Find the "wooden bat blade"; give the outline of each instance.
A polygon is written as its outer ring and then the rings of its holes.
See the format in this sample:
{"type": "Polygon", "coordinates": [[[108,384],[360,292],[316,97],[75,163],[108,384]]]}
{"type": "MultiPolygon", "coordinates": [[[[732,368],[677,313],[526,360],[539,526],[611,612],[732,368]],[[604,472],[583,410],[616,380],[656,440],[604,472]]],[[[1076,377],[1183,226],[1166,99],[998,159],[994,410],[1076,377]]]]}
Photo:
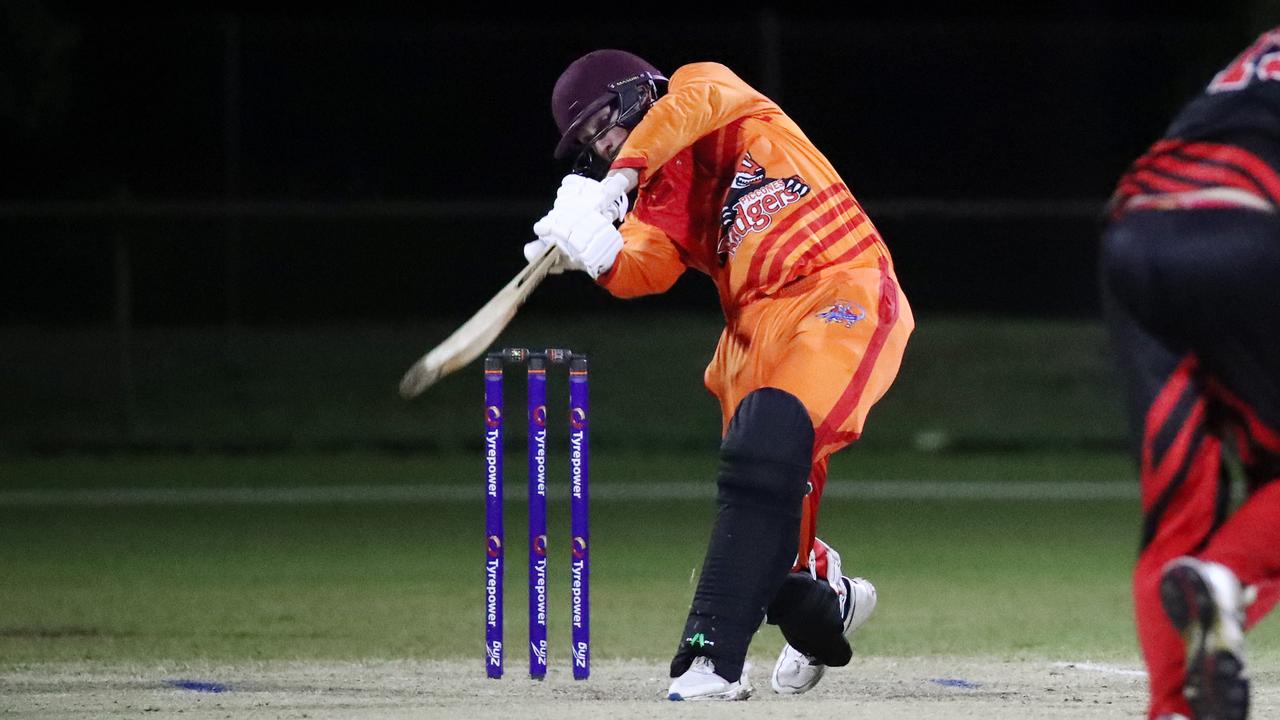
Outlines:
{"type": "Polygon", "coordinates": [[[484,352],[497,338],[514,317],[518,309],[547,275],[551,268],[560,258],[559,249],[552,245],[517,275],[474,315],[447,338],[412,365],[402,378],[399,388],[402,397],[409,399],[419,395],[442,378],[468,364],[484,352]]]}

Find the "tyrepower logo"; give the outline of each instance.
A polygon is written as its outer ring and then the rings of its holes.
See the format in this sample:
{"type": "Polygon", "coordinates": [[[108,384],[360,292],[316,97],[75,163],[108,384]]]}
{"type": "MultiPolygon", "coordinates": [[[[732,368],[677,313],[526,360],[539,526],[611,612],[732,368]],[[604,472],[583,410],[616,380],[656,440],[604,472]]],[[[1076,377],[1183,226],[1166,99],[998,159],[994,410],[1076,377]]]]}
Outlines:
{"type": "Polygon", "coordinates": [[[717,250],[722,262],[736,254],[737,249],[747,235],[754,232],[762,232],[771,226],[774,215],[783,209],[797,202],[810,192],[810,186],[796,175],[787,178],[771,179],[765,176],[765,169],[754,161],[748,152],[740,162],[740,170],[734,178],[721,213],[721,237],[717,250]]]}

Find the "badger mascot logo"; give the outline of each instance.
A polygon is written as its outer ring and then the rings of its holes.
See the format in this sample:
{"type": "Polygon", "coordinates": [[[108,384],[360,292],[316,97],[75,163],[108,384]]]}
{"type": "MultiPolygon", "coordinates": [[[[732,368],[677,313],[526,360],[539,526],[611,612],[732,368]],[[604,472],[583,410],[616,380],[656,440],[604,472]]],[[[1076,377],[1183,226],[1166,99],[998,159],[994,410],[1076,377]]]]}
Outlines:
{"type": "Polygon", "coordinates": [[[756,162],[748,151],[742,158],[729,188],[721,214],[721,231],[717,252],[722,266],[732,257],[747,234],[754,232],[761,232],[771,226],[773,215],[783,208],[795,203],[810,192],[810,186],[797,175],[779,179],[767,177],[765,168],[756,162]]]}

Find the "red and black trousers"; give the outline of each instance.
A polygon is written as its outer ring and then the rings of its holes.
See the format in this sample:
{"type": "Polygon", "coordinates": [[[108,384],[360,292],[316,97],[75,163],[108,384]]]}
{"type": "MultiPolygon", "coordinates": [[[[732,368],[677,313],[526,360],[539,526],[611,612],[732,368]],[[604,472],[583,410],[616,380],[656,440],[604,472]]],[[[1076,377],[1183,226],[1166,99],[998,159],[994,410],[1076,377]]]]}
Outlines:
{"type": "Polygon", "coordinates": [[[1150,673],[1151,717],[1167,713],[1191,714],[1181,695],[1185,660],[1182,640],[1161,609],[1158,587],[1162,566],[1175,556],[1190,555],[1229,566],[1245,584],[1258,588],[1258,599],[1248,610],[1248,626],[1257,622],[1280,598],[1280,401],[1280,215],[1252,209],[1137,210],[1115,216],[1103,233],[1100,267],[1104,311],[1128,400],[1133,450],[1140,469],[1142,519],[1140,548],[1132,580],[1138,637],[1150,673]]]}

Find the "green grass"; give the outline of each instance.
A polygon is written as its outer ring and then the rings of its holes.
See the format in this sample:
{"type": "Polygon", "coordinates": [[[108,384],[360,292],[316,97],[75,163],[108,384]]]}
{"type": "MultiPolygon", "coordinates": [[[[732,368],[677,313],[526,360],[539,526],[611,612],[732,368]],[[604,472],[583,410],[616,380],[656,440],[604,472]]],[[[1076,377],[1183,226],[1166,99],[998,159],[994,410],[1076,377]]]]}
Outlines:
{"type": "MultiPolygon", "coordinates": [[[[481,658],[483,512],[478,501],[287,506],[0,507],[0,668],[64,661],[135,663],[277,659],[481,658]]],[[[875,618],[859,636],[860,651],[881,656],[968,655],[1138,662],[1127,589],[1140,520],[1136,501],[1029,502],[841,500],[826,500],[819,533],[843,551],[848,569],[874,579],[882,599],[875,618]]],[[[595,501],[592,508],[594,653],[597,658],[644,658],[665,662],[678,638],[711,522],[711,501],[595,501]]],[[[477,483],[479,465],[467,456],[400,458],[349,456],[28,458],[0,460],[8,486],[31,488],[347,484],[355,482],[417,483],[427,468],[450,468],[477,483]]],[[[843,455],[832,474],[844,478],[994,480],[1100,479],[1113,472],[1125,484],[1128,460],[1118,455],[934,455],[869,453],[843,455]]],[[[525,662],[524,507],[515,500],[508,505],[507,641],[513,668],[525,662]]],[[[652,473],[685,477],[715,467],[707,457],[649,456],[597,462],[594,484],[641,482],[652,473]]],[[[553,663],[567,661],[566,510],[553,507],[551,592],[553,663]]],[[[770,664],[781,636],[765,627],[752,648],[755,661],[770,664]]],[[[1253,637],[1259,648],[1274,645],[1276,630],[1266,623],[1253,637]]],[[[524,486],[517,470],[507,492],[518,498],[524,486]]]]}
{"type": "MultiPolygon", "coordinates": [[[[435,658],[481,656],[482,511],[478,502],[296,506],[76,507],[0,507],[0,666],[74,660],[119,661],[404,657],[435,658]]],[[[1130,658],[1136,657],[1126,588],[1138,527],[1136,502],[858,502],[828,499],[820,533],[842,551],[850,568],[875,580],[883,602],[859,642],[863,651],[882,655],[971,654],[1130,658]]],[[[710,527],[711,501],[631,502],[593,502],[593,620],[596,657],[665,658],[674,648],[710,527]]],[[[335,457],[144,457],[5,459],[0,465],[9,487],[33,488],[337,484],[422,482],[427,468],[452,468],[460,481],[478,481],[478,463],[468,456],[403,458],[352,455],[335,457]]],[[[1099,479],[1097,472],[1125,472],[1126,459],[1108,455],[988,456],[848,453],[832,472],[839,477],[958,479],[1099,479]]],[[[597,462],[594,484],[640,482],[653,474],[712,482],[710,457],[648,456],[597,462]]],[[[525,619],[523,507],[508,504],[508,639],[513,662],[521,662],[525,619]]],[[[552,639],[561,663],[567,646],[566,512],[557,506],[552,512],[552,639]]],[[[767,627],[754,648],[767,655],[776,651],[777,630],[767,627]]],[[[508,493],[520,495],[523,474],[515,470],[508,493]]]]}
{"type": "MultiPolygon", "coordinates": [[[[131,344],[132,393],[122,387],[121,351],[110,332],[86,330],[0,329],[0,451],[118,448],[261,451],[474,450],[480,443],[476,420],[481,385],[478,363],[456,373],[412,403],[399,399],[395,388],[404,369],[456,326],[450,321],[410,327],[243,328],[232,337],[220,329],[139,329],[131,344]]],[[[919,319],[897,383],[872,413],[862,444],[887,449],[910,448],[924,437],[961,447],[1118,447],[1124,439],[1123,412],[1103,329],[1095,322],[925,317],[919,319]]],[[[501,344],[537,346],[556,343],[592,352],[593,440],[599,448],[620,452],[698,452],[714,448],[720,425],[718,405],[701,385],[723,322],[713,313],[677,315],[619,309],[617,315],[550,318],[523,312],[501,338],[501,344]]],[[[508,374],[508,405],[523,405],[523,380],[514,370],[508,374]]],[[[553,374],[549,397],[564,398],[563,378],[553,374]]]]}
{"type": "MultiPolygon", "coordinates": [[[[187,487],[269,487],[424,484],[456,485],[474,483],[478,492],[482,463],[479,453],[441,452],[397,455],[360,453],[235,455],[201,454],[128,454],[0,455],[0,490],[187,487]]],[[[1135,477],[1133,463],[1123,454],[1111,452],[1038,452],[1034,453],[894,451],[853,446],[831,458],[831,479],[1005,481],[1129,481],[1135,477]]],[[[713,481],[718,461],[714,453],[624,452],[594,452],[591,459],[594,484],[639,483],[650,481],[713,481]]],[[[524,483],[523,436],[507,438],[507,473],[512,482],[524,483]]],[[[567,477],[563,438],[552,432],[548,470],[552,477],[567,477]]]]}
{"type": "MultiPolygon", "coordinates": [[[[480,373],[469,367],[412,403],[394,395],[401,371],[454,325],[442,322],[427,326],[390,328],[243,329],[230,343],[220,330],[139,331],[133,342],[133,393],[121,392],[117,347],[107,332],[0,329],[0,494],[22,490],[475,484],[477,501],[323,505],[114,507],[0,506],[0,666],[83,659],[105,662],[319,658],[481,658],[480,373]]],[[[827,498],[820,532],[843,552],[851,569],[875,580],[883,603],[858,641],[862,651],[882,655],[973,654],[1137,661],[1127,584],[1140,522],[1136,501],[1022,502],[842,500],[827,498]]],[[[1103,332],[1095,323],[921,317],[898,382],[872,413],[864,440],[832,461],[833,480],[1135,482],[1123,445],[1123,415],[1103,332]]],[[[720,418],[700,381],[721,325],[715,316],[621,312],[617,318],[548,318],[524,312],[502,338],[505,345],[560,343],[592,351],[593,483],[597,486],[677,480],[713,482],[720,418]]],[[[665,659],[675,646],[709,531],[711,502],[597,502],[593,504],[593,617],[596,656],[665,659]]],[[[521,663],[525,620],[522,507],[513,501],[509,510],[508,635],[511,663],[521,663]]],[[[564,552],[567,520],[561,507],[553,515],[552,640],[563,663],[568,607],[564,552]]],[[[523,491],[520,422],[509,430],[509,494],[523,491]]],[[[771,663],[779,634],[767,627],[754,647],[760,662],[771,663]]],[[[524,409],[521,377],[510,373],[508,407],[524,409]]],[[[552,454],[551,477],[565,476],[563,452],[552,454]]],[[[564,445],[564,427],[551,425],[552,448],[564,445]]],[[[564,380],[552,378],[551,397],[564,396],[564,380]]]]}
{"type": "MultiPolygon", "coordinates": [[[[5,618],[0,623],[0,658],[11,663],[82,659],[99,660],[412,657],[437,658],[474,654],[481,646],[481,517],[474,506],[426,504],[305,508],[78,509],[2,511],[5,618]]],[[[1132,546],[1132,508],[1117,503],[1041,506],[1033,504],[830,502],[825,535],[845,551],[851,567],[877,581],[884,604],[861,646],[876,654],[983,653],[1118,654],[1129,649],[1124,577],[1132,546]]],[[[692,590],[691,575],[699,565],[711,516],[708,503],[597,503],[593,509],[593,613],[597,657],[660,657],[673,649],[692,590]]],[[[513,649],[524,647],[523,524],[511,518],[507,622],[513,649]]],[[[553,559],[552,624],[563,637],[567,613],[565,552],[553,559]]]]}

